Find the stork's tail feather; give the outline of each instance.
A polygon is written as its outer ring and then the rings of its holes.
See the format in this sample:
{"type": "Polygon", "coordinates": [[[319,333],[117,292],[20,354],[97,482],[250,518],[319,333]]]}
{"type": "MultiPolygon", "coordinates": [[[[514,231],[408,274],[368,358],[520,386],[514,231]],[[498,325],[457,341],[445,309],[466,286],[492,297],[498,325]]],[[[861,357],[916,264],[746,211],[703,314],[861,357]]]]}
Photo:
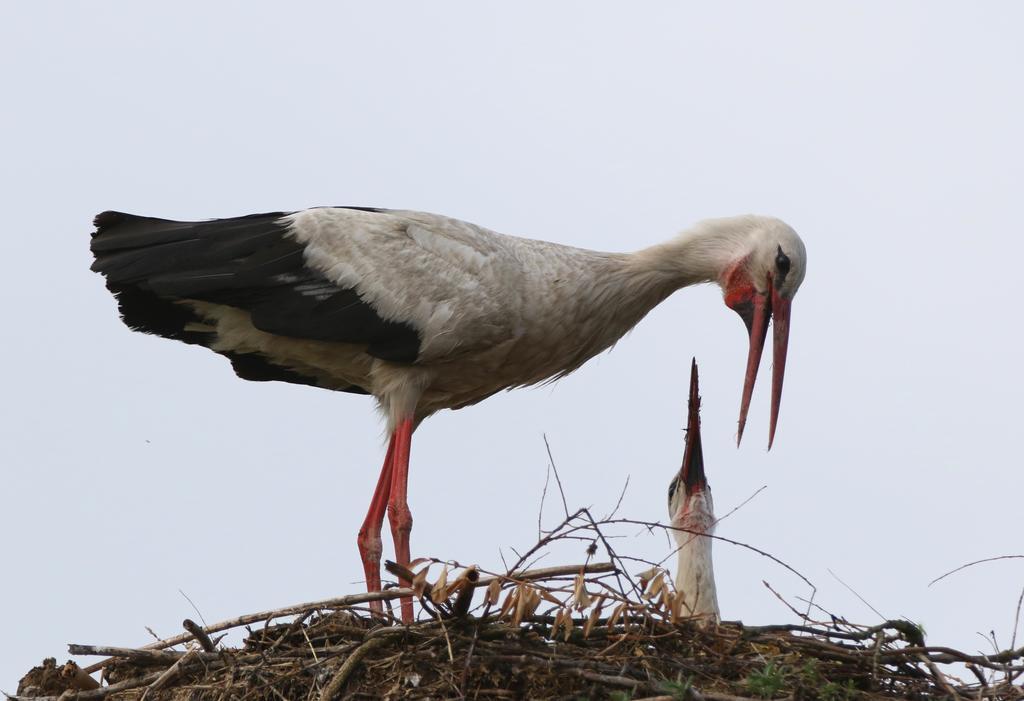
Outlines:
{"type": "MultiPolygon", "coordinates": [[[[131,329],[189,343],[210,347],[216,340],[215,330],[190,305],[179,302],[183,296],[224,296],[223,287],[232,288],[230,265],[281,239],[283,227],[277,224],[283,212],[204,222],[182,222],[107,211],[95,216],[91,247],[95,260],[91,269],[104,275],[108,289],[116,296],[123,321],[131,329]]],[[[222,352],[240,378],[256,381],[276,380],[317,386],[315,379],[273,363],[258,353],[222,352]]]]}
{"type": "Polygon", "coordinates": [[[285,211],[202,221],[176,221],[107,211],[97,215],[90,245],[95,258],[91,269],[104,275],[108,289],[116,296],[124,323],[134,330],[208,347],[229,357],[237,374],[244,379],[285,381],[347,391],[364,391],[336,378],[310,376],[256,353],[227,352],[217,345],[217,331],[203,315],[211,305],[242,310],[254,328],[270,334],[308,340],[364,344],[371,356],[399,362],[415,361],[419,348],[419,332],[405,324],[385,320],[353,290],[338,285],[305,264],[304,247],[291,233],[285,211]]]}
{"type": "Polygon", "coordinates": [[[185,222],[139,216],[113,211],[105,211],[95,217],[91,245],[95,259],[91,268],[105,276],[108,289],[116,296],[123,321],[132,329],[194,344],[208,345],[212,339],[210,334],[201,331],[202,320],[190,307],[177,303],[176,298],[197,294],[201,287],[211,287],[213,267],[228,265],[266,245],[272,236],[281,239],[281,228],[275,223],[285,214],[276,213],[204,222],[185,222]],[[226,228],[221,223],[226,221],[232,222],[226,228]]]}
{"type": "Polygon", "coordinates": [[[280,222],[285,213],[277,212],[233,218],[193,222],[174,221],[107,211],[94,218],[96,229],[91,238],[91,249],[95,257],[92,269],[103,274],[112,282],[136,284],[160,292],[176,287],[187,294],[197,291],[188,284],[208,290],[212,284],[201,282],[219,271],[222,278],[239,271],[239,264],[255,254],[276,244],[287,248],[287,252],[301,257],[301,248],[296,242],[284,238],[286,226],[280,222]]]}

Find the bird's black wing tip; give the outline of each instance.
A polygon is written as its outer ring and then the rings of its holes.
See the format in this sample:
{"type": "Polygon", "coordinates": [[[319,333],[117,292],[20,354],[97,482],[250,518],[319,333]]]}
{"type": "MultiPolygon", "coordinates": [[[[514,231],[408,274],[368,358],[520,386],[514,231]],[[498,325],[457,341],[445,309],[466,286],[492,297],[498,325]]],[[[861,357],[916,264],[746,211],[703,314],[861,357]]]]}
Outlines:
{"type": "Polygon", "coordinates": [[[96,215],[93,220],[93,224],[96,229],[92,236],[100,234],[103,230],[108,229],[124,221],[129,215],[122,212],[110,210],[106,210],[96,215]]]}

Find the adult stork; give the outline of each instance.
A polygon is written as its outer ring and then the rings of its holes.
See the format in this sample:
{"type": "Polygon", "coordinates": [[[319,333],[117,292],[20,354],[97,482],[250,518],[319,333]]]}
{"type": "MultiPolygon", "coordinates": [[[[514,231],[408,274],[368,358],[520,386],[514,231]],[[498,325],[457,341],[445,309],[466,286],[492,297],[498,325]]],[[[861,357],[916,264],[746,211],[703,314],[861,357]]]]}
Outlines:
{"type": "Polygon", "coordinates": [[[718,621],[719,611],[712,559],[712,536],[716,523],[711,492],[705,476],[699,419],[700,401],[696,359],[692,361],[688,408],[688,416],[684,455],[681,468],[670,483],[668,493],[668,508],[678,552],[678,564],[675,582],[677,594],[683,596],[683,607],[688,615],[718,621]]]}
{"type": "MultiPolygon", "coordinates": [[[[704,221],[665,243],[631,253],[605,253],[499,234],[466,222],[423,212],[345,207],[330,207],[194,222],[171,221],[107,211],[95,217],[93,270],[104,274],[126,324],[133,329],[207,347],[227,357],[240,377],[251,380],[278,380],[373,395],[386,419],[390,441],[371,504],[357,539],[369,591],[380,590],[381,527],[387,510],[399,563],[408,563],[412,517],[406,501],[411,434],[423,419],[441,409],[466,407],[502,390],[561,378],[612,345],[672,291],[700,282],[718,282],[728,305],[741,315],[748,329],[750,342],[737,436],[741,437],[770,318],[774,320],[774,363],[769,446],[774,436],[782,388],[792,299],[805,274],[805,248],[794,230],[776,218],[745,216],[704,221]]],[[[412,617],[411,601],[401,607],[405,621],[412,617]]]]}

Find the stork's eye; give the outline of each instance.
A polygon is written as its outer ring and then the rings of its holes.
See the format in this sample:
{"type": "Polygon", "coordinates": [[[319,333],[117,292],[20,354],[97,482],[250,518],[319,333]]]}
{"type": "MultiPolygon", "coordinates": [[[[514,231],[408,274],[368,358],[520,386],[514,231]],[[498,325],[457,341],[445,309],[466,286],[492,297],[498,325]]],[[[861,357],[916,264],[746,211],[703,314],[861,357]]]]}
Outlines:
{"type": "Polygon", "coordinates": [[[788,256],[782,251],[781,246],[779,246],[777,252],[775,263],[780,280],[786,276],[790,270],[791,262],[788,256]]]}

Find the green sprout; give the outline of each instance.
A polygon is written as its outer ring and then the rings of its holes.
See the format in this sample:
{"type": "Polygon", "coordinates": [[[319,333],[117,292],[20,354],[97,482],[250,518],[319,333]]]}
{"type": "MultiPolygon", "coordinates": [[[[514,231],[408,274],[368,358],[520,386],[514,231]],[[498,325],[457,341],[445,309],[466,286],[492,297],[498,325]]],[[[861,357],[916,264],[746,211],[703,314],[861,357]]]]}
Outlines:
{"type": "Polygon", "coordinates": [[[774,697],[782,688],[784,684],[784,673],[781,667],[776,666],[774,662],[767,662],[762,670],[750,674],[746,681],[747,690],[752,694],[767,699],[774,697]]]}

